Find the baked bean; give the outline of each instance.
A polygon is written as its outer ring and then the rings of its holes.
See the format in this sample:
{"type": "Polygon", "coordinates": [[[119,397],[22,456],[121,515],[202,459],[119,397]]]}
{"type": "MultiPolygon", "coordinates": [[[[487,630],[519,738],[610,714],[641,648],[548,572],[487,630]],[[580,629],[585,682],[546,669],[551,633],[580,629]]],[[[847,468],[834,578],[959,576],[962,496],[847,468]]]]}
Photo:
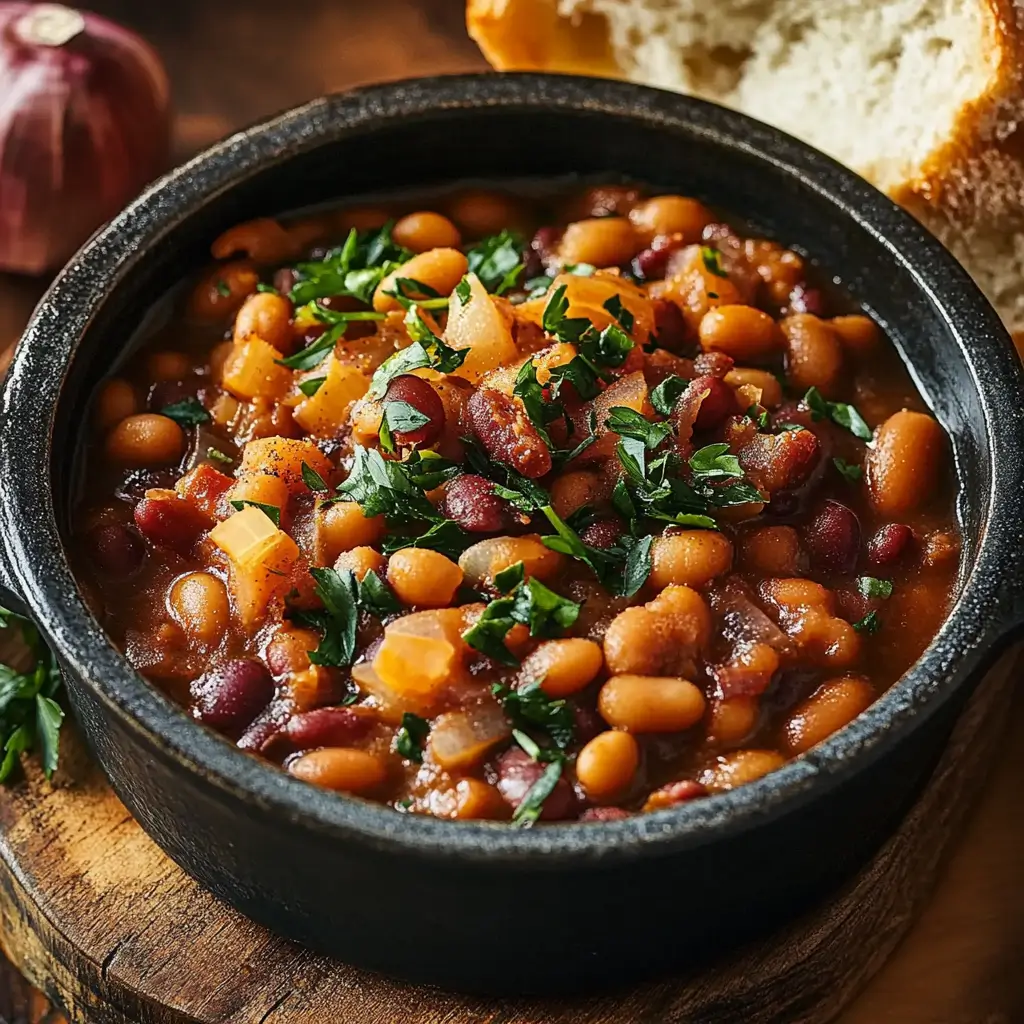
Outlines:
{"type": "Polygon", "coordinates": [[[781,384],[774,374],[767,371],[754,368],[741,367],[731,370],[724,378],[724,382],[735,389],[746,386],[751,386],[760,389],[761,393],[760,404],[767,409],[774,409],[781,405],[784,397],[781,384]]]}
{"type": "Polygon", "coordinates": [[[141,413],[127,417],[116,426],[107,437],[105,449],[108,458],[117,464],[129,466],[161,466],[173,464],[179,460],[184,450],[185,438],[181,427],[171,418],[159,414],[141,413]]]}
{"type": "Polygon", "coordinates": [[[518,225],[522,215],[520,204],[512,197],[489,191],[472,191],[461,194],[449,204],[449,213],[455,222],[470,239],[479,239],[499,233],[503,230],[518,225]]]}
{"type": "Polygon", "coordinates": [[[710,702],[707,726],[707,735],[709,742],[722,745],[735,745],[743,742],[754,730],[758,719],[759,707],[757,697],[738,696],[727,699],[715,699],[710,702]]]}
{"type": "Polygon", "coordinates": [[[385,557],[370,546],[359,546],[343,552],[336,559],[334,565],[335,571],[347,570],[353,572],[357,580],[361,581],[371,571],[376,572],[379,576],[385,571],[387,563],[385,557]]]}
{"type": "Polygon", "coordinates": [[[844,364],[842,345],[836,332],[828,323],[811,314],[801,314],[788,317],[779,323],[785,339],[787,377],[795,390],[802,392],[816,386],[825,398],[834,398],[842,381],[844,364]]]}
{"type": "Polygon", "coordinates": [[[614,728],[636,733],[678,732],[689,728],[698,722],[703,715],[705,706],[704,696],[694,684],[682,678],[633,675],[615,675],[602,686],[598,699],[598,709],[605,721],[614,728]]]}
{"type": "Polygon", "coordinates": [[[207,272],[194,288],[189,303],[189,313],[197,319],[208,322],[223,322],[239,308],[246,297],[255,292],[259,281],[259,274],[250,262],[239,261],[218,266],[207,272]]]}
{"type": "Polygon", "coordinates": [[[406,215],[396,222],[391,232],[392,240],[397,244],[417,254],[436,248],[457,248],[461,243],[461,236],[457,227],[444,215],[429,211],[421,211],[406,215]]]}
{"type": "Polygon", "coordinates": [[[682,585],[698,589],[704,587],[712,580],[728,571],[732,564],[732,544],[726,536],[716,530],[686,530],[656,538],[651,548],[652,568],[648,584],[659,590],[670,585],[682,585]]]}
{"type": "Polygon", "coordinates": [[[708,310],[700,320],[699,337],[703,350],[723,352],[737,360],[745,362],[755,362],[770,359],[781,347],[781,339],[778,326],[768,314],[754,307],[740,304],[721,306],[708,310]]]}
{"type": "Polygon", "coordinates": [[[627,264],[639,247],[635,232],[629,220],[623,217],[604,217],[577,221],[568,225],[559,244],[558,253],[560,260],[565,264],[590,264],[598,268],[614,267],[627,264]]]}
{"type": "Polygon", "coordinates": [[[372,545],[380,541],[385,536],[386,526],[383,516],[366,517],[357,502],[337,502],[329,505],[321,505],[316,512],[317,564],[332,564],[342,552],[358,547],[372,545]]]}
{"type": "Polygon", "coordinates": [[[384,226],[391,218],[391,214],[387,209],[380,207],[356,207],[341,210],[337,217],[338,228],[347,234],[353,228],[359,232],[376,230],[384,226]]]}
{"type": "Polygon", "coordinates": [[[464,254],[453,248],[434,248],[415,256],[383,279],[374,292],[373,307],[378,313],[402,309],[401,305],[395,297],[386,293],[394,291],[398,278],[415,280],[427,286],[443,296],[449,296],[468,271],[468,261],[464,254]]]}
{"type": "Polygon", "coordinates": [[[387,769],[381,759],[363,750],[339,747],[329,747],[306,753],[288,763],[288,770],[293,776],[318,786],[336,791],[360,794],[371,791],[382,785],[387,777],[387,769]]]}
{"type": "Polygon", "coordinates": [[[243,341],[254,334],[282,353],[288,353],[293,347],[293,338],[291,325],[292,305],[288,299],[280,295],[267,292],[258,292],[246,299],[236,317],[233,334],[234,341],[243,341]]]}
{"type": "Polygon", "coordinates": [[[120,378],[111,378],[101,388],[96,398],[95,420],[101,430],[106,431],[138,411],[138,400],[134,389],[128,381],[120,378]]]}
{"type": "Polygon", "coordinates": [[[280,263],[298,254],[295,238],[278,222],[271,218],[258,218],[235,226],[222,233],[211,246],[211,252],[215,259],[227,259],[233,256],[244,255],[258,263],[267,264],[280,263]]]}
{"type": "Polygon", "coordinates": [[[841,670],[852,665],[860,657],[861,637],[851,624],[833,614],[835,603],[833,594],[819,583],[805,579],[793,578],[769,580],[762,583],[760,589],[763,597],[779,608],[781,625],[800,647],[803,653],[823,666],[841,670]]]}
{"type": "Polygon", "coordinates": [[[590,640],[579,638],[569,638],[544,641],[525,659],[520,670],[520,678],[525,682],[539,680],[543,691],[550,697],[560,699],[571,695],[585,688],[599,673],[603,665],[603,653],[600,645],[590,640]]]}
{"type": "Polygon", "coordinates": [[[450,605],[463,579],[463,572],[456,563],[442,554],[433,550],[409,547],[398,551],[391,555],[388,563],[387,580],[400,600],[407,605],[429,608],[442,608],[450,605]]]}
{"type": "Polygon", "coordinates": [[[230,623],[230,608],[226,588],[221,580],[207,572],[193,572],[178,578],[171,587],[168,600],[172,615],[188,636],[206,645],[218,642],[230,623]]]}
{"type": "Polygon", "coordinates": [[[593,503],[599,495],[603,497],[607,489],[604,485],[601,477],[597,472],[578,470],[561,474],[553,481],[550,492],[552,507],[561,518],[566,519],[574,512],[586,505],[593,503]]]}
{"type": "Polygon", "coordinates": [[[882,340],[881,331],[876,323],[865,315],[855,314],[834,317],[828,322],[844,347],[856,357],[866,357],[878,350],[882,340]]]}
{"type": "Polygon", "coordinates": [[[745,531],[741,536],[741,550],[744,567],[753,572],[769,576],[789,576],[798,572],[801,552],[799,534],[792,526],[767,526],[745,531]]]}
{"type": "Polygon", "coordinates": [[[641,245],[650,245],[656,236],[681,235],[682,244],[691,244],[701,241],[703,229],[716,218],[696,199],[675,195],[666,195],[651,198],[633,208],[628,215],[641,245]]]}
{"type": "Polygon", "coordinates": [[[937,489],[946,442],[942,429],[932,417],[915,411],[903,410],[889,417],[876,430],[874,447],[868,450],[865,463],[869,490],[874,507],[884,516],[902,516],[927,504],[937,489]]]}
{"type": "Polygon", "coordinates": [[[590,800],[600,803],[616,800],[629,788],[636,774],[640,757],[639,746],[634,737],[627,732],[609,731],[600,734],[586,744],[578,755],[576,766],[577,779],[590,800]]]}
{"type": "Polygon", "coordinates": [[[152,354],[147,361],[147,369],[149,377],[155,382],[172,381],[179,381],[191,375],[192,362],[185,353],[176,351],[160,351],[152,354]]]}
{"type": "Polygon", "coordinates": [[[875,693],[869,682],[861,677],[846,676],[823,683],[808,699],[795,708],[783,726],[783,748],[791,756],[802,754],[848,724],[874,701],[875,693]]]}
{"type": "Polygon", "coordinates": [[[704,770],[698,777],[698,781],[712,793],[728,791],[754,781],[782,766],[786,762],[780,753],[768,750],[747,749],[738,751],[718,758],[715,764],[704,770]]]}
{"type": "Polygon", "coordinates": [[[555,577],[565,565],[565,556],[546,547],[535,534],[518,537],[501,537],[485,540],[471,546],[460,556],[459,564],[465,574],[466,582],[472,586],[491,583],[497,574],[519,562],[523,563],[526,577],[535,577],[544,582],[555,577]]]}

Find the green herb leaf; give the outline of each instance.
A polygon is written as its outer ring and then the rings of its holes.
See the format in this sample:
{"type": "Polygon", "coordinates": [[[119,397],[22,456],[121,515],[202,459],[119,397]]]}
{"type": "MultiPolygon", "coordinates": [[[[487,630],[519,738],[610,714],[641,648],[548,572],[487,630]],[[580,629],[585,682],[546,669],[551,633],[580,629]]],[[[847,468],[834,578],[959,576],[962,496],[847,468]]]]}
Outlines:
{"type": "Polygon", "coordinates": [[[257,508],[270,518],[273,523],[276,527],[280,528],[281,518],[281,511],[278,506],[245,499],[230,500],[231,506],[240,512],[245,506],[249,506],[257,508]]]}
{"type": "Polygon", "coordinates": [[[710,480],[719,479],[742,478],[743,472],[737,457],[729,453],[729,445],[724,443],[715,443],[696,450],[688,461],[695,479],[710,480]]]}
{"type": "Polygon", "coordinates": [[[453,291],[464,307],[471,299],[471,287],[467,277],[463,277],[453,291]]]}
{"type": "Polygon", "coordinates": [[[652,570],[651,550],[654,537],[649,535],[638,539],[630,538],[623,538],[627,548],[627,555],[623,572],[622,583],[618,593],[625,597],[633,597],[643,586],[649,577],[652,570]]]}
{"type": "Polygon", "coordinates": [[[559,759],[548,764],[544,772],[527,792],[513,814],[512,823],[520,827],[530,827],[538,820],[543,810],[544,803],[554,790],[562,774],[564,764],[559,759]]]}
{"type": "Polygon", "coordinates": [[[702,246],[700,251],[703,263],[706,269],[714,275],[726,279],[728,275],[723,266],[722,261],[722,253],[716,248],[708,246],[702,246]]]}
{"type": "Polygon", "coordinates": [[[633,330],[635,319],[632,313],[623,304],[619,295],[614,295],[603,304],[603,308],[617,321],[624,331],[629,332],[633,330]]]}
{"type": "Polygon", "coordinates": [[[776,424],[776,430],[781,433],[786,432],[793,432],[808,429],[801,424],[787,423],[776,424]]]}
{"type": "Polygon", "coordinates": [[[573,385],[581,400],[589,401],[602,392],[598,384],[600,376],[589,361],[578,354],[568,363],[550,368],[550,392],[553,401],[560,400],[562,385],[567,382],[573,385]]]}
{"type": "Polygon", "coordinates": [[[524,266],[522,239],[511,231],[504,230],[498,234],[485,238],[466,252],[469,272],[476,274],[486,289],[499,295],[513,287],[524,266]]]}
{"type": "Polygon", "coordinates": [[[305,348],[291,356],[274,361],[278,364],[294,370],[306,370],[313,369],[321,363],[333,349],[341,332],[337,334],[333,330],[328,330],[305,348]]]}
{"type": "Polygon", "coordinates": [[[430,422],[430,418],[410,403],[400,400],[393,400],[385,403],[384,408],[384,416],[391,430],[400,433],[414,432],[430,422]]]}
{"type": "Polygon", "coordinates": [[[402,715],[401,725],[395,735],[395,749],[398,754],[408,760],[418,764],[423,762],[423,748],[431,728],[427,721],[414,714],[407,712],[402,715]]]}
{"type": "Polygon", "coordinates": [[[278,295],[280,294],[277,288],[269,284],[260,281],[255,288],[258,293],[278,295]]]}
{"type": "Polygon", "coordinates": [[[4,745],[4,756],[0,766],[0,782],[5,782],[12,773],[20,755],[32,749],[35,737],[34,726],[24,723],[13,729],[8,735],[4,745]]]}
{"type": "Polygon", "coordinates": [[[218,293],[223,297],[231,297],[231,290],[229,285],[222,279],[218,279],[215,286],[218,293]]]}
{"type": "Polygon", "coordinates": [[[592,324],[586,318],[568,318],[566,314],[570,303],[566,297],[567,286],[563,283],[551,293],[542,315],[542,328],[561,342],[576,344],[587,330],[593,330],[592,324]]]}
{"type": "Polygon", "coordinates": [[[330,489],[319,473],[303,461],[301,465],[301,474],[303,481],[311,491],[319,493],[327,493],[330,489]]]}
{"type": "Polygon", "coordinates": [[[860,414],[853,406],[845,403],[828,401],[820,393],[816,387],[811,387],[805,395],[803,400],[815,420],[828,419],[847,430],[861,440],[870,441],[873,437],[873,433],[860,414]]]}
{"type": "Polygon", "coordinates": [[[314,567],[309,570],[315,582],[315,592],[324,604],[324,611],[304,611],[293,615],[297,620],[321,631],[321,640],[316,650],[308,653],[312,664],[344,668],[351,665],[355,654],[358,613],[358,588],[354,574],[349,570],[338,570],[314,567]]]}
{"type": "Polygon", "coordinates": [[[51,698],[40,693],[35,695],[36,709],[36,737],[39,742],[41,763],[46,777],[50,779],[57,767],[59,752],[59,731],[65,716],[59,705],[51,698]]]}
{"type": "Polygon", "coordinates": [[[368,570],[362,580],[357,581],[358,606],[378,618],[382,618],[391,614],[396,614],[402,611],[402,605],[388,584],[382,580],[375,570],[368,570]]]}
{"type": "Polygon", "coordinates": [[[453,520],[446,519],[433,525],[421,535],[412,537],[392,534],[383,543],[384,554],[391,554],[398,550],[410,547],[424,548],[438,551],[456,561],[460,554],[476,540],[474,536],[466,532],[453,520]]]}
{"type": "Polygon", "coordinates": [[[318,376],[316,377],[308,378],[298,383],[298,387],[302,394],[310,398],[317,393],[326,380],[326,376],[318,376]]]}
{"type": "Polygon", "coordinates": [[[838,471],[847,481],[855,483],[862,479],[863,474],[863,470],[860,466],[853,464],[847,462],[841,458],[835,457],[833,463],[838,471]]]}
{"type": "Polygon", "coordinates": [[[207,457],[222,464],[230,465],[234,462],[233,458],[215,447],[207,447],[207,457]]]}
{"type": "Polygon", "coordinates": [[[537,379],[537,368],[532,358],[528,358],[523,364],[517,376],[512,395],[520,398],[528,418],[537,430],[546,446],[550,449],[552,444],[547,428],[550,412],[554,418],[561,414],[561,408],[545,399],[543,389],[537,379]]]}
{"type": "Polygon", "coordinates": [[[496,574],[494,578],[494,584],[500,593],[506,594],[522,583],[525,577],[525,569],[523,561],[519,561],[496,574]]]}
{"type": "Polygon", "coordinates": [[[638,440],[649,450],[657,449],[672,432],[672,425],[666,422],[658,423],[652,422],[631,408],[617,406],[610,409],[605,425],[609,430],[621,436],[638,440]]]}
{"type": "Polygon", "coordinates": [[[611,324],[599,333],[592,328],[578,340],[578,349],[581,355],[597,366],[606,367],[620,367],[636,344],[631,337],[617,325],[611,324]]]}
{"type": "Polygon", "coordinates": [[[877,598],[886,599],[890,597],[893,591],[893,581],[865,576],[857,578],[856,585],[859,593],[866,598],[877,598]]]}
{"type": "Polygon", "coordinates": [[[542,681],[536,680],[516,690],[500,683],[493,684],[491,693],[499,700],[509,720],[517,730],[541,729],[546,732],[559,749],[567,750],[575,740],[575,720],[572,709],[564,699],[554,699],[545,694],[542,688],[542,681]]]}
{"type": "Polygon", "coordinates": [[[422,463],[413,463],[411,467],[397,460],[385,460],[379,452],[356,445],[353,450],[354,462],[349,476],[337,489],[342,498],[358,502],[366,518],[384,514],[390,521],[401,523],[412,521],[443,522],[444,518],[425,497],[423,487],[417,485],[411,476],[422,463]]]}
{"type": "Polygon", "coordinates": [[[878,632],[878,630],[882,627],[875,611],[870,611],[864,618],[852,624],[853,627],[856,631],[870,635],[878,632]]]}
{"type": "Polygon", "coordinates": [[[190,427],[211,421],[211,415],[195,397],[189,397],[178,402],[167,405],[161,409],[162,415],[169,417],[183,427],[190,427]]]}
{"type": "Polygon", "coordinates": [[[650,399],[653,406],[658,413],[664,416],[671,415],[679,399],[688,386],[688,381],[676,375],[671,375],[655,387],[650,393],[650,399]]]}
{"type": "Polygon", "coordinates": [[[767,410],[762,409],[758,412],[759,406],[755,404],[749,406],[745,413],[746,417],[754,422],[758,429],[763,431],[768,429],[770,424],[770,419],[767,410]]]}

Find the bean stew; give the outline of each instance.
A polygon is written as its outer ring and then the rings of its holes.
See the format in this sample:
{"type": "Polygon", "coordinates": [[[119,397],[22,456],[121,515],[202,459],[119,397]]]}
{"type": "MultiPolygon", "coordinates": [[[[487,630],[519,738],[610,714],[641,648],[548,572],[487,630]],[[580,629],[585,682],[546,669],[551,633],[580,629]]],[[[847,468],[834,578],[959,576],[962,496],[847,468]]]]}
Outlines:
{"type": "Polygon", "coordinates": [[[882,331],[797,251],[754,236],[695,199],[616,185],[537,193],[472,189],[235,226],[212,242],[213,263],[95,398],[74,547],[83,589],[105,627],[138,670],[229,740],[313,784],[385,802],[398,811],[458,819],[601,821],[668,807],[753,781],[846,726],[915,661],[941,626],[956,586],[960,547],[950,446],[882,331]]]}

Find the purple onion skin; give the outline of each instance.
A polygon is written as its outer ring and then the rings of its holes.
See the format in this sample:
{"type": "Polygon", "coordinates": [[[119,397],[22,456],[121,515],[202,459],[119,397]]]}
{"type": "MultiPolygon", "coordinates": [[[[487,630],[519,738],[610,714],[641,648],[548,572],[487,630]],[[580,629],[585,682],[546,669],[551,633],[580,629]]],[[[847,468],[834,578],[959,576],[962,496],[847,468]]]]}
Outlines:
{"type": "Polygon", "coordinates": [[[0,112],[0,270],[37,275],[60,267],[99,225],[109,220],[166,167],[170,137],[170,100],[168,79],[157,53],[137,35],[101,16],[86,11],[50,10],[25,2],[0,2],[0,95],[21,97],[18,105],[0,112]]]}

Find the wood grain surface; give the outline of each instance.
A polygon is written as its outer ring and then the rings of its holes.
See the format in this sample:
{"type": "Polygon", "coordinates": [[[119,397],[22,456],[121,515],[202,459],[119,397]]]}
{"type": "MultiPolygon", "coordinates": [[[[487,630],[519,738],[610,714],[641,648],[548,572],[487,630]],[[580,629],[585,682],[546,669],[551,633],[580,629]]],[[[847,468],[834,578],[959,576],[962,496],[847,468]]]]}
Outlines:
{"type": "MultiPolygon", "coordinates": [[[[165,5],[139,0],[91,0],[87,6],[136,28],[156,45],[168,65],[176,97],[175,148],[178,159],[233,129],[323,92],[363,83],[407,76],[481,69],[484,64],[464,33],[460,0],[377,0],[367,5],[348,0],[180,0],[165,5]]],[[[906,939],[842,1019],[842,1024],[1019,1024],[1024,1021],[1024,773],[1024,695],[1018,696],[1007,717],[1009,735],[990,781],[961,778],[967,791],[980,790],[978,805],[964,837],[944,871],[935,895],[906,939]]],[[[177,892],[182,912],[180,941],[203,935],[199,950],[224,972],[223,947],[204,925],[204,915],[226,913],[197,890],[189,897],[189,883],[144,839],[122,809],[120,815],[89,763],[75,759],[62,772],[63,787],[51,791],[37,779],[40,813],[48,806],[47,794],[62,793],[84,813],[70,846],[88,850],[111,872],[126,849],[139,850],[146,882],[120,910],[126,927],[169,892],[177,892]]],[[[289,1008],[317,998],[325,983],[321,972],[311,971],[299,987],[281,991],[247,1015],[230,1014],[217,976],[204,979],[203,1019],[251,1023],[313,1020],[361,1024],[433,1022],[584,1022],[596,1019],[577,1009],[561,1016],[523,1017],[515,1007],[461,1018],[447,1005],[418,992],[385,1006],[377,1017],[324,1015],[319,1018],[288,1016],[289,1008]]],[[[153,980],[174,989],[188,984],[184,966],[130,941],[110,949],[93,965],[100,978],[153,980]]],[[[0,958],[0,1018],[12,1024],[57,1024],[64,1019],[0,958]]],[[[45,284],[0,275],[0,369],[45,284]]],[[[233,965],[256,976],[285,943],[255,935],[255,927],[237,920],[233,965]]],[[[879,924],[894,939],[924,887],[913,876],[893,890],[894,903],[879,924]]],[[[374,985],[365,978],[349,979],[339,987],[349,1007],[381,1003],[374,985]]],[[[100,917],[107,908],[82,877],[67,889],[88,917],[100,917]]],[[[149,1016],[98,1017],[87,993],[72,1007],[76,1020],[151,1020],[149,1016]]],[[[39,980],[56,969],[55,949],[40,943],[34,957],[39,980]]],[[[649,1003],[646,1016],[616,1016],[615,1021],[665,1022],[670,1002],[649,1003]]],[[[23,914],[7,913],[2,933],[33,940],[23,914]]],[[[858,956],[853,934],[842,935],[831,951],[833,963],[858,956]]],[[[728,1018],[740,1024],[759,1019],[752,1005],[728,1018]]],[[[7,804],[0,803],[0,830],[7,833],[7,804]]],[[[38,819],[29,812],[21,827],[29,830],[38,819]]],[[[936,807],[936,819],[960,804],[936,807]]],[[[792,1023],[809,1019],[794,1007],[792,1023]]],[[[61,876],[75,878],[72,859],[61,876]]]]}

